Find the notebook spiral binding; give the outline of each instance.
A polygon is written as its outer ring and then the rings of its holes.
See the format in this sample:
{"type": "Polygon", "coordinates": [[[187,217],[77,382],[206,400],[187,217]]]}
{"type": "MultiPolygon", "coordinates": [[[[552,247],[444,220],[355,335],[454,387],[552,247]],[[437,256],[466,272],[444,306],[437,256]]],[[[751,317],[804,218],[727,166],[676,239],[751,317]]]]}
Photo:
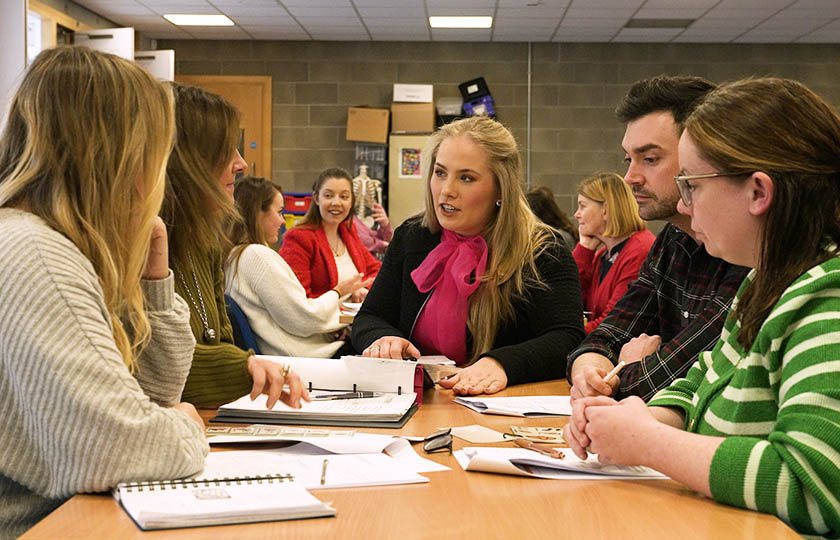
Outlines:
{"type": "Polygon", "coordinates": [[[133,491],[142,492],[146,491],[151,492],[182,488],[201,488],[227,486],[233,485],[270,484],[276,481],[283,482],[294,481],[294,475],[288,474],[278,474],[276,475],[254,476],[211,479],[186,479],[166,481],[135,482],[123,483],[118,484],[117,489],[124,490],[129,494],[133,491]]]}

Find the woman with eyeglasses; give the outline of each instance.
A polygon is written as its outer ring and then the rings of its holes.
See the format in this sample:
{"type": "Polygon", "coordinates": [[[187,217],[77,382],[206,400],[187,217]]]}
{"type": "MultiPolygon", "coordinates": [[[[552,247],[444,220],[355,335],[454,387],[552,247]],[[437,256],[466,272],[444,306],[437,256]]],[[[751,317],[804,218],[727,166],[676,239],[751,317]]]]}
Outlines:
{"type": "Polygon", "coordinates": [[[234,246],[227,258],[225,269],[225,290],[243,310],[254,333],[263,354],[303,357],[329,358],[343,350],[348,326],[339,322],[341,296],[348,296],[363,286],[360,275],[355,274],[349,279],[339,282],[333,290],[328,291],[316,298],[309,298],[291,268],[277,252],[268,246],[277,243],[279,230],[284,221],[282,214],[284,206],[283,194],[276,186],[264,178],[247,176],[237,180],[234,192],[234,197],[241,219],[234,224],[231,235],[234,246]]]}
{"type": "Polygon", "coordinates": [[[676,177],[682,200],[677,209],[691,218],[691,227],[711,254],[752,269],[739,290],[719,341],[712,351],[703,353],[685,376],[654,396],[647,405],[633,397],[617,402],[603,396],[574,401],[572,418],[565,431],[566,440],[581,458],[590,450],[603,462],[650,466],[717,501],[777,515],[801,534],[837,538],[840,531],[840,322],[840,118],[823,100],[798,82],[779,79],[754,79],[727,84],[710,93],[687,120],[679,145],[680,175],[676,177]]]}
{"type": "Polygon", "coordinates": [[[640,216],[637,203],[630,187],[621,176],[614,173],[599,173],[583,180],[578,187],[578,206],[574,216],[578,220],[580,241],[572,252],[579,269],[584,308],[590,314],[583,328],[587,334],[594,330],[626,292],[629,284],[637,278],[639,271],[655,239],[640,216]]]}

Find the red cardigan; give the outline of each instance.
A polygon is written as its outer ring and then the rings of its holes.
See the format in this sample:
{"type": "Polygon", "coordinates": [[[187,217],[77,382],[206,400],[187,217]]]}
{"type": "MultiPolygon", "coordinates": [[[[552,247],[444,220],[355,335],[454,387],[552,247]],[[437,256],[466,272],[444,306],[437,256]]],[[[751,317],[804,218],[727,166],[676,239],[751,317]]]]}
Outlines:
{"type": "Polygon", "coordinates": [[[602,247],[596,251],[578,244],[572,252],[578,266],[584,309],[592,313],[584,329],[587,335],[596,328],[627,290],[629,284],[637,278],[639,270],[656,238],[648,229],[632,234],[603,279],[599,284],[602,261],[601,257],[607,247],[602,247]]]}
{"type": "MultiPolygon", "coordinates": [[[[322,227],[312,228],[305,226],[293,228],[286,232],[279,253],[293,270],[309,298],[316,298],[335,287],[338,282],[338,274],[334,256],[322,227]]],[[[339,234],[346,247],[351,258],[357,269],[364,274],[364,279],[375,277],[379,270],[381,263],[372,256],[362,243],[352,222],[350,229],[343,222],[338,228],[339,234]]]]}

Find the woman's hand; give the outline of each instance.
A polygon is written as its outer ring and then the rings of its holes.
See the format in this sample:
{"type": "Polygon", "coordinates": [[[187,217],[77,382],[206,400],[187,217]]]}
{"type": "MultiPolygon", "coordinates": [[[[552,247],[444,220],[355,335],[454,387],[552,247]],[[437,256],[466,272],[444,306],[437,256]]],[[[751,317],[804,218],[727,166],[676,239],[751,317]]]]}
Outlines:
{"type": "Polygon", "coordinates": [[[419,358],[421,355],[420,351],[410,342],[404,338],[393,336],[386,336],[376,340],[362,352],[363,356],[368,357],[398,359],[411,358],[419,358]]]}
{"type": "Polygon", "coordinates": [[[366,297],[369,292],[369,289],[365,287],[358,289],[351,294],[351,301],[355,303],[363,303],[366,297]]]}
{"type": "Polygon", "coordinates": [[[590,444],[590,440],[586,432],[587,419],[586,414],[587,407],[595,405],[607,406],[617,404],[617,402],[611,398],[602,396],[572,400],[572,415],[564,428],[563,435],[564,438],[574,453],[581,459],[586,459],[587,455],[587,448],[590,444]]]}
{"type": "Polygon", "coordinates": [[[601,241],[595,236],[584,235],[579,226],[579,243],[584,247],[591,250],[595,250],[601,245],[601,241]]]}
{"type": "Polygon", "coordinates": [[[508,380],[505,370],[498,361],[490,357],[482,357],[473,364],[461,370],[451,378],[440,381],[440,386],[444,388],[450,388],[458,395],[493,394],[506,388],[508,380]]]}
{"type": "Polygon", "coordinates": [[[363,280],[362,282],[363,274],[358,272],[351,277],[342,281],[338,282],[334,289],[339,295],[340,298],[350,295],[359,289],[363,287],[363,280]]]}
{"type": "MultiPolygon", "coordinates": [[[[655,449],[659,442],[653,432],[661,425],[642,399],[636,396],[631,396],[617,403],[603,404],[592,402],[582,411],[586,418],[585,434],[590,441],[589,448],[591,452],[598,454],[599,462],[624,465],[644,465],[651,451],[655,453],[655,449]]],[[[605,398],[593,398],[597,400],[605,398]]]]}
{"type": "Polygon", "coordinates": [[[371,214],[375,222],[379,224],[382,228],[390,226],[390,222],[386,212],[382,205],[377,203],[373,203],[371,207],[371,214]]]}
{"type": "Polygon", "coordinates": [[[279,363],[249,355],[248,362],[248,370],[253,380],[253,384],[250,396],[253,401],[261,392],[268,395],[267,408],[271,409],[278,400],[294,408],[300,408],[301,399],[308,402],[310,398],[299,377],[289,370],[284,377],[284,364],[279,363]],[[284,390],[284,385],[288,385],[288,390],[284,390]]]}
{"type": "Polygon", "coordinates": [[[154,280],[165,279],[169,275],[168,252],[168,240],[167,231],[164,222],[160,216],[156,216],[154,219],[146,265],[144,269],[142,277],[147,280],[154,280]]]}
{"type": "Polygon", "coordinates": [[[205,425],[202,419],[193,404],[186,402],[181,402],[171,408],[181,411],[186,414],[190,418],[199,424],[203,431],[205,425]]]}

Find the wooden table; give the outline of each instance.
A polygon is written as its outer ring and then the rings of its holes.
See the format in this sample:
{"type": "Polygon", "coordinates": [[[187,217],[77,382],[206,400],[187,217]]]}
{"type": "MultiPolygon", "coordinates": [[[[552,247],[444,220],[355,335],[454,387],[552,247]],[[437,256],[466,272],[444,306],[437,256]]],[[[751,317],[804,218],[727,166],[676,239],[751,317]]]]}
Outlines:
{"type": "MultiPolygon", "coordinates": [[[[579,481],[545,480],[463,471],[450,454],[431,454],[429,458],[451,467],[451,471],[426,473],[431,483],[425,484],[312,491],[319,499],[331,502],[339,514],[334,518],[145,532],[141,531],[110,495],[76,495],[20,538],[24,540],[45,539],[165,538],[186,539],[225,538],[254,539],[281,538],[402,539],[430,538],[519,539],[528,540],[553,537],[574,539],[611,538],[677,539],[681,540],[731,538],[764,540],[800,538],[795,532],[774,516],[721,505],[705,498],[672,481],[579,481]]],[[[566,418],[521,419],[480,414],[451,402],[451,391],[426,390],[422,407],[399,433],[425,436],[439,427],[481,424],[499,431],[507,431],[512,423],[535,426],[544,425],[563,426],[566,418]]],[[[567,383],[555,381],[515,386],[500,395],[538,395],[568,393],[567,383]]],[[[455,438],[456,449],[470,444],[455,438]]],[[[371,432],[395,433],[399,430],[379,429],[371,432]]]]}

